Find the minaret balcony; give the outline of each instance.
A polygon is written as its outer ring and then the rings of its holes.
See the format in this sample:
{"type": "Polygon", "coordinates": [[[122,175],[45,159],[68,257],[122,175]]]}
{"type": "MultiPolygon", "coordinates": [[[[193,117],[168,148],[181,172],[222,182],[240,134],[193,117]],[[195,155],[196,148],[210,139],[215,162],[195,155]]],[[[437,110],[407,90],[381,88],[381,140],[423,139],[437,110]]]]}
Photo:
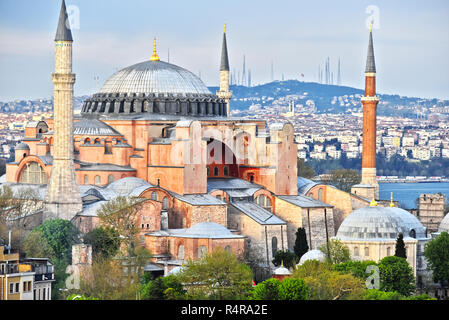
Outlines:
{"type": "Polygon", "coordinates": [[[380,101],[380,100],[379,96],[365,96],[361,98],[361,101],[364,102],[371,102],[378,101],[376,102],[380,101]]]}

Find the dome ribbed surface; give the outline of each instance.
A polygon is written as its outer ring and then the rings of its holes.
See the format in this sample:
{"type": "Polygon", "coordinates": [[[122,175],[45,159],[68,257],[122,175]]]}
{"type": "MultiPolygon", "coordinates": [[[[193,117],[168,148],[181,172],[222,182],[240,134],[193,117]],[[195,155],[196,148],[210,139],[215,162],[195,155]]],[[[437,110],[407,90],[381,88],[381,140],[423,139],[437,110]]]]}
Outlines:
{"type": "Polygon", "coordinates": [[[160,93],[183,94],[212,94],[209,90],[201,80],[201,79],[189,71],[178,66],[161,61],[145,61],[120,70],[110,77],[105,83],[99,93],[103,93],[107,94],[114,93],[121,93],[126,94],[134,93],[138,94],[141,93],[148,94],[152,93],[156,94],[160,93]]]}
{"type": "Polygon", "coordinates": [[[385,239],[396,239],[401,232],[404,237],[414,237],[418,239],[427,238],[426,229],[417,218],[407,211],[399,208],[391,207],[380,207],[374,206],[359,209],[350,214],[342,223],[337,233],[336,238],[342,240],[362,240],[385,239]]]}

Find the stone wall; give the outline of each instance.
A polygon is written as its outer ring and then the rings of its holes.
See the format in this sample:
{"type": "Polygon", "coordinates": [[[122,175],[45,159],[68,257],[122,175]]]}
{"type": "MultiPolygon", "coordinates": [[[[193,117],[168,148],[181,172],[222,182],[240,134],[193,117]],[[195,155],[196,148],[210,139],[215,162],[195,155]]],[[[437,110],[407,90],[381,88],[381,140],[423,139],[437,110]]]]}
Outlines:
{"type": "Polygon", "coordinates": [[[419,198],[419,208],[417,217],[426,228],[428,232],[434,232],[438,231],[439,226],[444,216],[445,195],[440,193],[435,194],[421,194],[419,198]]]}

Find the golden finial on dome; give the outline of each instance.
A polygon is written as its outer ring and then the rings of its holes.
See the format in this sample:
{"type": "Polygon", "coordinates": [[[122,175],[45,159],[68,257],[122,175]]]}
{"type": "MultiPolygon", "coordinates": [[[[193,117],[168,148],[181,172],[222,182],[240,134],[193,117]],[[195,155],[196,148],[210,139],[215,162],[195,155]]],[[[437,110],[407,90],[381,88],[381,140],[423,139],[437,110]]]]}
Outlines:
{"type": "Polygon", "coordinates": [[[226,33],[226,24],[224,24],[224,33],[226,33]]]}
{"type": "Polygon", "coordinates": [[[150,61],[160,61],[160,59],[158,55],[157,54],[157,49],[156,40],[156,36],[154,39],[154,51],[152,57],[151,56],[150,61]]]}
{"type": "Polygon", "coordinates": [[[390,207],[395,207],[393,199],[393,192],[391,192],[391,196],[390,207]]]}
{"type": "Polygon", "coordinates": [[[373,193],[373,198],[371,202],[370,201],[370,206],[373,207],[377,206],[377,201],[376,203],[374,195],[373,193]]]}
{"type": "Polygon", "coordinates": [[[373,26],[373,22],[371,19],[370,24],[370,32],[372,32],[373,26]]]}

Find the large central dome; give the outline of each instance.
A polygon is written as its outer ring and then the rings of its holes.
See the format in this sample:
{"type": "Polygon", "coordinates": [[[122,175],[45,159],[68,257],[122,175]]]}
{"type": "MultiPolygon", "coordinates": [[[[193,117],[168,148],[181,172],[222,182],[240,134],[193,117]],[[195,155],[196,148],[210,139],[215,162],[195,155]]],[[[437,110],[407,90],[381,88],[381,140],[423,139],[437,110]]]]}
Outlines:
{"type": "Polygon", "coordinates": [[[201,79],[189,71],[175,65],[160,61],[146,61],[131,66],[121,70],[110,77],[105,83],[99,93],[109,94],[112,93],[145,93],[143,94],[156,93],[187,94],[212,94],[201,80],[201,79]]]}
{"type": "Polygon", "coordinates": [[[227,116],[227,110],[226,101],[211,93],[199,77],[187,70],[175,65],[158,60],[156,61],[150,60],[130,66],[115,73],[107,80],[99,92],[84,101],[82,112],[82,116],[99,115],[111,117],[136,116],[153,118],[163,116],[178,117],[182,116],[205,117],[227,116]]]}

